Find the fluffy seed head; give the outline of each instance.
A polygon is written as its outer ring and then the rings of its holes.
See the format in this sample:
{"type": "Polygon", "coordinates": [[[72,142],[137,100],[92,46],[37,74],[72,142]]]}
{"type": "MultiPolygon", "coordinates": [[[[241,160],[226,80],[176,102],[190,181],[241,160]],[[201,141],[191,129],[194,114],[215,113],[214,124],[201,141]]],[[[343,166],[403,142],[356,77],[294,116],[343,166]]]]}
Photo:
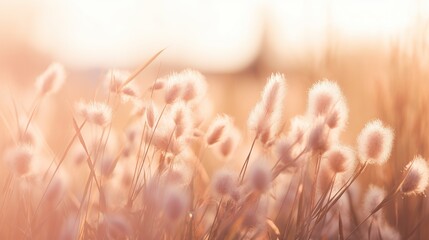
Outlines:
{"type": "Polygon", "coordinates": [[[276,148],[277,156],[282,162],[286,164],[289,162],[293,161],[293,150],[294,144],[290,138],[288,137],[282,137],[276,144],[276,148]]]}
{"type": "Polygon", "coordinates": [[[265,192],[269,188],[271,181],[272,176],[271,175],[271,169],[268,165],[267,162],[262,159],[256,161],[249,170],[249,180],[252,187],[256,190],[260,192],[265,192]]]}
{"type": "Polygon", "coordinates": [[[128,71],[113,69],[114,70],[109,70],[105,78],[105,84],[111,93],[112,92],[118,94],[123,90],[124,84],[130,75],[130,72],[128,71]]]}
{"type": "Polygon", "coordinates": [[[57,63],[52,63],[36,80],[36,87],[38,92],[41,96],[56,92],[61,88],[65,81],[66,75],[65,77],[65,72],[64,68],[61,64],[57,63]]]}
{"type": "Polygon", "coordinates": [[[319,116],[325,117],[327,125],[332,129],[337,128],[342,129],[347,122],[348,114],[348,109],[343,95],[338,85],[334,82],[326,80],[323,80],[313,85],[309,92],[308,103],[308,112],[311,118],[315,118],[319,116]]]}
{"type": "Polygon", "coordinates": [[[358,151],[361,163],[367,162],[371,164],[375,164],[375,163],[380,165],[385,163],[388,159],[390,155],[392,147],[393,141],[393,131],[389,128],[384,126],[380,120],[376,120],[366,124],[364,128],[360,133],[357,140],[358,144],[358,151]]]}
{"type": "Polygon", "coordinates": [[[285,80],[283,75],[276,73],[278,74],[272,74],[268,80],[267,84],[266,84],[262,93],[261,99],[254,108],[251,113],[248,120],[248,125],[249,129],[255,131],[258,136],[264,132],[266,133],[272,132],[276,133],[278,132],[283,112],[283,107],[285,95],[285,80]]]}
{"type": "Polygon", "coordinates": [[[231,128],[226,134],[225,138],[220,141],[219,147],[218,149],[221,155],[225,158],[229,157],[236,149],[237,148],[241,138],[241,135],[238,129],[234,127],[231,127],[231,128]]]}
{"type": "Polygon", "coordinates": [[[112,115],[112,111],[110,107],[110,106],[100,102],[93,102],[95,101],[86,104],[81,102],[80,102],[77,107],[78,108],[78,112],[89,122],[93,123],[102,127],[104,127],[110,123],[111,121],[112,115]]]}
{"type": "Polygon", "coordinates": [[[302,116],[300,116],[292,118],[290,128],[288,135],[289,135],[291,139],[298,144],[300,144],[304,141],[305,135],[306,132],[309,127],[309,122],[306,118],[302,116]]]}
{"type": "Polygon", "coordinates": [[[350,148],[342,146],[335,146],[323,154],[323,158],[326,158],[329,167],[333,172],[337,173],[341,173],[346,171],[352,169],[353,166],[355,161],[355,157],[353,152],[350,148]]]}
{"type": "Polygon", "coordinates": [[[146,110],[146,121],[149,127],[152,128],[154,127],[155,121],[155,115],[156,109],[154,104],[152,103],[150,103],[146,110]]]}
{"type": "Polygon", "coordinates": [[[406,175],[401,187],[401,192],[407,195],[418,194],[424,193],[429,183],[429,166],[427,162],[420,156],[416,156],[405,168],[406,175]]]}
{"type": "Polygon", "coordinates": [[[164,201],[164,206],[165,214],[168,220],[174,222],[178,220],[182,217],[185,216],[189,203],[188,194],[187,196],[186,191],[181,190],[176,187],[170,187],[166,189],[164,201]]]}
{"type": "Polygon", "coordinates": [[[224,135],[224,134],[231,124],[231,120],[228,116],[224,115],[216,117],[216,118],[208,128],[206,135],[206,141],[208,145],[212,145],[218,142],[224,135]]]}
{"type": "MultiPolygon", "coordinates": [[[[368,190],[366,193],[364,200],[363,208],[365,215],[368,215],[382,202],[386,195],[385,191],[379,187],[374,185],[370,185],[368,190]]],[[[382,215],[382,210],[378,210],[373,216],[372,214],[373,218],[377,219],[381,219],[382,215]]]]}
{"type": "Polygon", "coordinates": [[[308,148],[313,150],[314,151],[322,151],[322,152],[328,149],[330,144],[329,131],[328,127],[327,127],[323,118],[322,117],[318,117],[313,124],[313,125],[310,130],[307,141],[307,146],[308,148]]]}
{"type": "Polygon", "coordinates": [[[175,101],[181,96],[183,89],[183,82],[181,81],[181,77],[176,73],[175,73],[168,77],[168,79],[166,85],[164,99],[167,104],[171,104],[175,101]]]}
{"type": "Polygon", "coordinates": [[[185,104],[181,101],[173,104],[171,111],[173,120],[176,126],[175,129],[175,137],[178,138],[182,136],[187,134],[191,129],[193,125],[193,122],[191,112],[188,105],[185,104]]]}
{"type": "Polygon", "coordinates": [[[192,70],[190,69],[186,69],[180,73],[180,76],[184,84],[182,99],[187,102],[191,101],[195,99],[197,100],[204,96],[206,94],[207,90],[207,84],[205,79],[203,75],[197,71],[192,70]]]}
{"type": "Polygon", "coordinates": [[[6,153],[5,161],[8,163],[11,168],[18,176],[22,176],[27,174],[31,169],[31,165],[33,157],[33,154],[32,149],[24,145],[23,146],[19,146],[10,150],[6,153]]]}
{"type": "Polygon", "coordinates": [[[218,171],[213,175],[212,185],[215,192],[220,195],[225,195],[230,194],[233,189],[234,189],[235,182],[234,173],[229,170],[226,169],[222,169],[218,171]]]}

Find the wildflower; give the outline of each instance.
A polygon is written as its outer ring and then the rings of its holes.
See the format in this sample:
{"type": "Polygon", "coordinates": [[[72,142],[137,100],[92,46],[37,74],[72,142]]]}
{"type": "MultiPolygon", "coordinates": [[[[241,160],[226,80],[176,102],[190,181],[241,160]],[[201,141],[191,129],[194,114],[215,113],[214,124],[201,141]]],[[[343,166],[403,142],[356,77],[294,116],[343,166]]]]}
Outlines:
{"type": "Polygon", "coordinates": [[[52,63],[36,80],[36,86],[38,93],[42,96],[57,92],[62,86],[64,83],[66,78],[64,68],[61,64],[57,63],[52,63]]]}
{"type": "Polygon", "coordinates": [[[427,187],[429,183],[429,167],[426,161],[420,156],[416,156],[411,162],[407,164],[405,168],[406,174],[405,178],[401,186],[401,192],[407,195],[419,194],[424,192],[427,187]]]}
{"type": "Polygon", "coordinates": [[[384,126],[380,120],[376,120],[367,124],[364,128],[360,133],[357,140],[358,144],[358,152],[362,163],[367,162],[371,164],[377,164],[381,165],[385,163],[388,159],[392,148],[393,140],[393,131],[389,128],[384,126]]]}

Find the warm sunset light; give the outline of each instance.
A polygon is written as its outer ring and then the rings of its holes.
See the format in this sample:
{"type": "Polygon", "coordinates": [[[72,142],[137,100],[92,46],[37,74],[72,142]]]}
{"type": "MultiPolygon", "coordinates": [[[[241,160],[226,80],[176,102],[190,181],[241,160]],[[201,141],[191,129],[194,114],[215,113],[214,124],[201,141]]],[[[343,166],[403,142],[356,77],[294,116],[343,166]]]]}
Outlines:
{"type": "Polygon", "coordinates": [[[151,0],[1,0],[0,8],[0,239],[146,239],[150,240],[279,239],[426,239],[429,234],[429,201],[427,197],[429,178],[429,1],[347,0],[151,0]]]}

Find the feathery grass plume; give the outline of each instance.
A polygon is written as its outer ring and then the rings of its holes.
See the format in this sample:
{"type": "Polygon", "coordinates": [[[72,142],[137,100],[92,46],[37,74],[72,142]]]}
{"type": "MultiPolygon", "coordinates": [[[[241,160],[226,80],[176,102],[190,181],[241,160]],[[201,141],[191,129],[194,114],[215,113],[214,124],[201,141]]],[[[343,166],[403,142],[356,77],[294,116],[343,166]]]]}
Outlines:
{"type": "Polygon", "coordinates": [[[268,161],[262,157],[259,158],[259,159],[252,164],[249,170],[248,180],[251,187],[261,193],[265,192],[269,189],[272,178],[270,165],[269,167],[268,162],[268,161]]]}
{"type": "Polygon", "coordinates": [[[413,160],[406,165],[405,170],[406,175],[403,182],[401,186],[401,192],[406,195],[412,195],[423,194],[429,183],[429,166],[425,159],[420,156],[416,156],[413,160]]]}
{"type": "Polygon", "coordinates": [[[234,189],[235,185],[235,180],[234,173],[230,170],[226,169],[223,169],[216,171],[212,178],[212,186],[215,193],[222,196],[226,195],[231,194],[234,189]]]}
{"type": "MultiPolygon", "coordinates": [[[[370,185],[365,195],[363,205],[363,212],[365,216],[366,216],[370,215],[375,208],[383,201],[386,196],[386,194],[385,190],[384,190],[379,187],[374,185],[370,185]]],[[[383,221],[383,209],[380,209],[380,210],[373,214],[372,213],[372,217],[374,220],[383,221]]]]}
{"type": "Polygon", "coordinates": [[[113,69],[108,71],[105,78],[105,84],[111,93],[119,94],[122,92],[124,85],[125,82],[131,74],[129,71],[113,69]]]}
{"type": "Polygon", "coordinates": [[[171,104],[174,102],[179,99],[182,94],[184,85],[183,80],[179,74],[177,73],[172,73],[168,78],[166,83],[164,99],[166,104],[171,104]]]}
{"type": "Polygon", "coordinates": [[[166,79],[162,78],[160,78],[156,80],[149,88],[149,90],[160,90],[164,88],[166,84],[166,79]]]}
{"type": "Polygon", "coordinates": [[[11,149],[7,151],[5,156],[4,158],[6,162],[11,168],[14,173],[18,176],[24,176],[30,172],[31,171],[32,163],[34,156],[32,149],[25,145],[21,145],[23,146],[18,146],[11,149]]]}
{"type": "Polygon", "coordinates": [[[323,152],[327,150],[330,146],[332,141],[329,129],[325,123],[325,121],[323,117],[319,117],[314,120],[313,125],[312,125],[308,134],[307,143],[306,147],[311,150],[314,151],[319,151],[323,152]]]}
{"type": "Polygon", "coordinates": [[[332,129],[336,128],[341,129],[345,126],[348,116],[348,109],[344,99],[344,97],[338,85],[334,82],[328,80],[320,81],[313,85],[309,92],[308,99],[308,112],[311,118],[316,118],[319,116],[323,116],[326,120],[327,125],[332,129]]]}
{"type": "Polygon", "coordinates": [[[291,119],[289,133],[288,131],[288,136],[297,144],[302,144],[305,140],[306,135],[305,137],[307,131],[310,126],[309,122],[307,118],[303,116],[298,116],[291,119]]]}
{"type": "Polygon", "coordinates": [[[358,144],[357,148],[361,163],[367,162],[371,164],[377,164],[381,165],[385,163],[388,159],[390,155],[393,143],[393,131],[389,127],[385,127],[380,120],[375,120],[366,124],[358,136],[357,140],[358,144]]]}
{"type": "Polygon", "coordinates": [[[199,72],[194,70],[188,69],[181,71],[180,76],[184,84],[183,89],[182,99],[186,102],[189,102],[194,100],[198,101],[203,97],[206,95],[207,89],[207,83],[204,76],[199,72]]]}
{"type": "Polygon", "coordinates": [[[278,159],[279,159],[285,164],[291,163],[294,159],[294,155],[293,152],[295,143],[288,137],[283,137],[277,141],[276,146],[276,151],[278,159]]]}
{"type": "Polygon", "coordinates": [[[225,137],[222,139],[220,141],[217,149],[219,153],[220,153],[222,157],[227,158],[233,154],[237,148],[241,140],[241,136],[240,132],[236,127],[232,126],[231,126],[225,134],[225,137]]]}
{"type": "Polygon", "coordinates": [[[225,132],[229,129],[232,123],[231,122],[231,118],[226,115],[220,115],[215,118],[208,128],[206,134],[206,141],[209,146],[214,144],[221,140],[224,136],[225,132]]]}
{"type": "Polygon", "coordinates": [[[131,100],[135,100],[139,98],[139,90],[137,86],[132,83],[128,83],[127,85],[122,88],[120,95],[123,102],[127,102],[131,100]]]}
{"type": "Polygon", "coordinates": [[[175,137],[178,138],[183,136],[187,136],[191,130],[193,123],[192,114],[190,108],[184,102],[180,101],[173,104],[171,109],[171,113],[173,120],[175,124],[175,137]]]}
{"type": "Polygon", "coordinates": [[[343,146],[334,146],[331,148],[323,154],[322,158],[326,159],[327,162],[329,167],[333,172],[338,173],[342,173],[351,170],[355,164],[355,156],[353,152],[350,148],[343,146]]]}
{"type": "Polygon", "coordinates": [[[154,127],[156,118],[156,115],[158,115],[156,105],[152,102],[147,106],[146,111],[146,122],[149,127],[152,128],[154,127]]]}
{"type": "Polygon", "coordinates": [[[165,190],[164,197],[163,207],[164,213],[167,218],[170,222],[175,222],[179,220],[185,216],[188,208],[189,206],[189,198],[186,191],[177,187],[178,186],[170,186],[165,190]]]}
{"type": "Polygon", "coordinates": [[[40,96],[44,96],[52,93],[56,93],[62,86],[64,84],[65,80],[66,77],[64,68],[61,64],[57,63],[52,63],[41,75],[36,78],[36,86],[38,93],[40,96]]]}
{"type": "Polygon", "coordinates": [[[77,106],[77,110],[79,114],[83,116],[87,121],[100,126],[103,127],[107,126],[111,121],[112,117],[112,111],[111,107],[103,103],[93,101],[88,103],[79,102],[77,106]]]}
{"type": "Polygon", "coordinates": [[[250,114],[248,120],[247,124],[249,129],[255,131],[257,136],[259,137],[263,134],[270,136],[268,137],[273,137],[270,135],[278,133],[283,112],[283,107],[285,95],[286,88],[285,87],[285,79],[283,75],[277,73],[270,76],[266,85],[265,86],[261,96],[261,99],[256,105],[250,114]]]}

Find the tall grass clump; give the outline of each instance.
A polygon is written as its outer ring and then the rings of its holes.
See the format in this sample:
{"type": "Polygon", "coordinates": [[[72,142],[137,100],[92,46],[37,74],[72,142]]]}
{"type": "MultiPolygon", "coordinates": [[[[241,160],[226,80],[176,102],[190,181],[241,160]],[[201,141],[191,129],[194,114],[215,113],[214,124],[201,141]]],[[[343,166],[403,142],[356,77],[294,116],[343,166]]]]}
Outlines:
{"type": "Polygon", "coordinates": [[[417,224],[408,232],[401,231],[384,211],[398,204],[398,199],[422,199],[428,184],[429,165],[423,157],[416,157],[396,171],[397,181],[393,184],[367,186],[360,181],[367,168],[378,168],[389,164],[394,138],[393,130],[380,120],[374,120],[363,126],[354,147],[341,142],[341,135],[346,131],[349,111],[344,95],[336,82],[324,79],[314,84],[309,90],[307,110],[287,121],[284,111],[290,103],[285,102],[287,92],[285,76],[278,73],[269,76],[260,98],[249,115],[246,132],[242,133],[235,124],[233,117],[221,113],[214,117],[206,115],[208,83],[201,73],[189,69],[167,75],[148,83],[149,87],[141,91],[137,76],[159,53],[134,72],[115,70],[109,71],[97,98],[77,101],[63,111],[72,112],[69,121],[50,127],[48,131],[59,131],[69,138],[63,147],[52,147],[43,136],[50,133],[34,130],[45,120],[38,110],[46,108],[46,101],[54,101],[65,79],[64,68],[58,64],[51,65],[36,81],[37,93],[30,107],[21,109],[15,104],[1,113],[3,122],[11,131],[3,137],[8,139],[1,150],[4,165],[1,171],[0,239],[335,239],[399,239],[412,236],[421,225],[417,224]],[[210,168],[208,153],[213,153],[214,158],[220,160],[214,169],[210,168]]]}

